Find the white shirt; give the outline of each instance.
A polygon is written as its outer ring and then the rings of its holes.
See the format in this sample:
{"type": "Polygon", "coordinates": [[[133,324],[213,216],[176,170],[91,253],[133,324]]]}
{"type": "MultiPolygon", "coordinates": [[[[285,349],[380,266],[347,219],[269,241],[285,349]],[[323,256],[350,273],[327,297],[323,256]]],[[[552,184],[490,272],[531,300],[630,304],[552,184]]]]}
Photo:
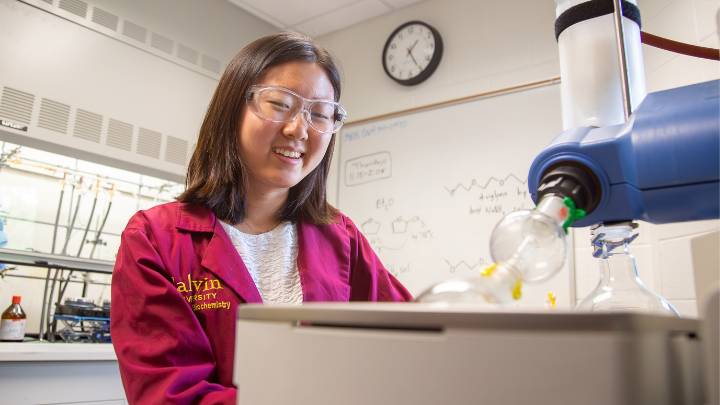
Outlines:
{"type": "Polygon", "coordinates": [[[275,228],[267,232],[255,235],[245,233],[232,226],[221,221],[222,225],[247,268],[261,296],[264,303],[288,303],[301,304],[303,299],[302,287],[297,266],[298,244],[296,226],[291,222],[287,221],[280,224],[275,228]]]}

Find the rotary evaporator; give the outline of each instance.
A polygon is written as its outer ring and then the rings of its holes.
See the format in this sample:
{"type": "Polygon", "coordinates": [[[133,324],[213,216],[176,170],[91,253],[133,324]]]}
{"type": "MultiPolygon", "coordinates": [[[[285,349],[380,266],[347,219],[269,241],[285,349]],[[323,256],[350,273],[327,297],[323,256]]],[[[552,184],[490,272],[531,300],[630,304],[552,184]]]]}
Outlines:
{"type": "Polygon", "coordinates": [[[418,302],[439,303],[462,303],[483,302],[505,304],[521,298],[523,284],[547,280],[563,267],[567,251],[566,234],[569,226],[591,226],[593,254],[600,261],[601,281],[594,291],[579,304],[578,309],[591,311],[637,310],[679,315],[670,303],[647,288],[639,278],[630,247],[637,235],[635,219],[657,224],[719,218],[720,197],[720,84],[717,80],[646,94],[641,44],[640,14],[635,2],[622,1],[622,13],[612,14],[613,2],[559,0],[557,6],[556,34],[560,52],[563,131],[534,159],[528,177],[529,191],[536,205],[535,209],[510,213],[497,224],[491,236],[490,249],[494,263],[478,274],[463,280],[444,281],[431,287],[418,297],[418,302]],[[611,17],[615,20],[615,31],[607,30],[611,17]]]}

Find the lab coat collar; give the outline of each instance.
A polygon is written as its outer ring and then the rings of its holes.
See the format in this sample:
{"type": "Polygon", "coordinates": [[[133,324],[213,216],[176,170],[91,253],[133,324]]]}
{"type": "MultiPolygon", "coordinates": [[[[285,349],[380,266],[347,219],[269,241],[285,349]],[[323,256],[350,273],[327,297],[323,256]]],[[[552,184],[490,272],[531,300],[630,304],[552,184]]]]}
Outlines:
{"type": "Polygon", "coordinates": [[[209,208],[201,205],[181,203],[178,212],[178,217],[176,227],[181,230],[193,232],[212,233],[211,238],[202,254],[201,265],[220,279],[229,287],[243,300],[248,303],[261,303],[262,299],[250,274],[220,222],[209,208]]]}
{"type": "MultiPolygon", "coordinates": [[[[336,246],[332,246],[328,241],[328,237],[324,236],[319,227],[310,225],[302,220],[297,223],[298,235],[298,252],[297,263],[303,289],[303,301],[349,301],[349,288],[342,283],[332,283],[327,281],[337,279],[337,272],[345,273],[340,277],[344,280],[349,280],[349,272],[339,263],[322,253],[332,249],[345,255],[349,263],[349,242],[344,240],[336,246]]],[[[331,240],[339,240],[341,236],[337,233],[337,237],[331,240]]],[[[329,230],[334,227],[324,227],[329,230]]]]}
{"type": "Polygon", "coordinates": [[[262,303],[262,298],[248,270],[219,221],[215,220],[213,236],[207,246],[201,261],[201,265],[221,279],[243,300],[248,303],[262,303]]]}
{"type": "Polygon", "coordinates": [[[177,220],[176,225],[177,229],[193,232],[214,232],[217,219],[213,212],[208,207],[199,204],[179,203],[179,207],[177,215],[177,220]]]}

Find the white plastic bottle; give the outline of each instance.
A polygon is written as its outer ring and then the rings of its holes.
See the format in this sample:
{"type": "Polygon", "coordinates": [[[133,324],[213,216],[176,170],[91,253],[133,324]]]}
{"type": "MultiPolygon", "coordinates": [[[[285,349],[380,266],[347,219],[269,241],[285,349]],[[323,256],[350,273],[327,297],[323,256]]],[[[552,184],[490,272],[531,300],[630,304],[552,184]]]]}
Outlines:
{"type": "MultiPolygon", "coordinates": [[[[621,83],[620,65],[618,61],[614,18],[613,14],[606,14],[572,24],[562,31],[558,38],[559,56],[561,76],[561,95],[563,126],[564,130],[584,126],[593,126],[597,127],[621,124],[625,121],[621,83]]],[[[622,17],[631,105],[633,112],[646,96],[646,86],[639,25],[628,17],[622,17]]],[[[556,0],[556,18],[572,7],[591,2],[585,0],[556,0]]],[[[625,0],[628,2],[637,5],[637,0],[625,0]]]]}

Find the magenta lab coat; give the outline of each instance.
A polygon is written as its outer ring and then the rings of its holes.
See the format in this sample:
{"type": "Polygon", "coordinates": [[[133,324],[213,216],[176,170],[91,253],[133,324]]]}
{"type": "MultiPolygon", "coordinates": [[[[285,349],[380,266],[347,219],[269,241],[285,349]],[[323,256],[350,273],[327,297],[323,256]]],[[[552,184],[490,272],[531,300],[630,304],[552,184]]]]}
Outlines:
{"type": "MultiPolygon", "coordinates": [[[[111,333],[127,398],[131,404],[235,404],[236,390],[232,384],[236,313],[239,303],[261,303],[261,297],[250,275],[220,223],[209,209],[201,206],[173,202],[139,212],[132,217],[123,233],[112,280],[111,333]]],[[[297,223],[299,249],[297,261],[304,301],[407,301],[413,297],[383,266],[366,240],[349,218],[341,214],[334,224],[319,226],[304,222],[297,223]]]]}

